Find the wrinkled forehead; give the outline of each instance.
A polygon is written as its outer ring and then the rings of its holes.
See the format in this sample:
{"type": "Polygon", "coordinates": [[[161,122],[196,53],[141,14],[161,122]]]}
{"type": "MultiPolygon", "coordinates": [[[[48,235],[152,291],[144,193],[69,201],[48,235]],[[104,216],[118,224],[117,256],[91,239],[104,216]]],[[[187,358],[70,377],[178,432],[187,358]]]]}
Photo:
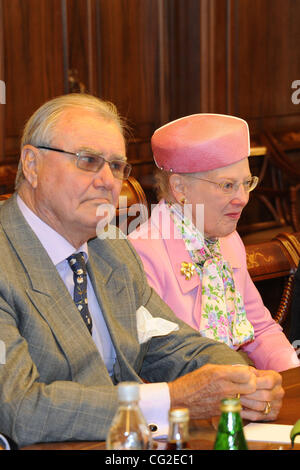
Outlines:
{"type": "Polygon", "coordinates": [[[116,153],[125,154],[125,139],[119,124],[115,120],[101,116],[97,113],[92,111],[79,109],[68,109],[61,114],[55,126],[52,131],[51,141],[58,145],[63,145],[65,149],[67,144],[72,144],[72,150],[89,149],[105,153],[116,153]]]}
{"type": "Polygon", "coordinates": [[[112,116],[106,115],[102,115],[96,111],[77,107],[79,108],[67,108],[61,111],[55,123],[54,129],[56,133],[61,132],[75,131],[82,129],[85,134],[91,129],[98,129],[110,127],[115,129],[117,131],[123,136],[123,130],[121,125],[117,118],[114,119],[112,116]]]}

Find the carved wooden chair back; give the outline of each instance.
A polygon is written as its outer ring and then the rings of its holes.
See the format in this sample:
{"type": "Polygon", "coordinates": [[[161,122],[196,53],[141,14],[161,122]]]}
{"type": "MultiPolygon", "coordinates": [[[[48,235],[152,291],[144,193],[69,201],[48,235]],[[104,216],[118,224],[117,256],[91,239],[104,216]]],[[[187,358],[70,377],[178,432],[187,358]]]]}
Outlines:
{"type": "Polygon", "coordinates": [[[246,246],[247,262],[249,272],[251,277],[262,296],[265,305],[269,308],[274,319],[286,330],[288,331],[290,318],[289,317],[293,291],[295,273],[299,263],[300,257],[300,231],[293,233],[280,233],[274,239],[254,244],[250,244],[246,246]]]}

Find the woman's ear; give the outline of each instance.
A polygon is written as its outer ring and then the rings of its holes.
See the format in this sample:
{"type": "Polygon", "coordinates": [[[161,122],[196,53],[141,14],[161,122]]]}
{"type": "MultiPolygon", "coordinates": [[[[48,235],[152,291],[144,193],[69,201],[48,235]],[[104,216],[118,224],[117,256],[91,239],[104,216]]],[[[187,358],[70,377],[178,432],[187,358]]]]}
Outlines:
{"type": "Polygon", "coordinates": [[[25,145],[21,152],[21,158],[23,173],[25,178],[32,187],[32,188],[36,188],[37,184],[37,168],[38,150],[34,146],[30,145],[25,145]]]}
{"type": "Polygon", "coordinates": [[[183,176],[179,174],[172,174],[169,178],[169,185],[174,198],[177,202],[181,203],[186,202],[186,184],[185,180],[183,176]]]}

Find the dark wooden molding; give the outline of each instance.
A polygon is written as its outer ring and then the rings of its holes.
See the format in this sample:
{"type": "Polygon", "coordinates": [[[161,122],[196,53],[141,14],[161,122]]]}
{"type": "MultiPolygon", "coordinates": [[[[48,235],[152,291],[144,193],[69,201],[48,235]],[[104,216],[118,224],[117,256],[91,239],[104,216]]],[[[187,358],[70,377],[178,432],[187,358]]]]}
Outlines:
{"type": "MultiPolygon", "coordinates": [[[[2,0],[0,0],[0,80],[4,81],[5,83],[4,62],[4,49],[3,51],[4,44],[3,37],[4,39],[3,30],[3,9],[2,0]]],[[[5,130],[4,125],[5,127],[5,108],[6,104],[0,103],[0,161],[3,161],[5,157],[4,154],[4,148],[5,130]]]]}
{"type": "Polygon", "coordinates": [[[115,103],[121,114],[127,118],[132,129],[131,144],[132,158],[142,160],[150,157],[149,142],[154,130],[169,121],[189,114],[206,112],[237,115],[246,119],[252,131],[287,131],[299,128],[300,106],[292,103],[292,82],[300,78],[300,56],[297,49],[300,39],[298,20],[300,13],[300,3],[293,0],[40,0],[0,0],[2,11],[0,22],[0,54],[4,54],[0,68],[6,81],[5,121],[3,125],[3,109],[0,114],[1,158],[14,159],[18,154],[18,144],[24,123],[37,107],[51,97],[72,91],[86,91],[115,103]]]}

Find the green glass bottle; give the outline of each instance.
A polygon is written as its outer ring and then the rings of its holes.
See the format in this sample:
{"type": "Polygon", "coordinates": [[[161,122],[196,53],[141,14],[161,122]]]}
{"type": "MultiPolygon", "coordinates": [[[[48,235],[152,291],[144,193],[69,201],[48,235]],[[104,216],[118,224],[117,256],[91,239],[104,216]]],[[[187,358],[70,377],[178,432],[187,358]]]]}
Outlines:
{"type": "Polygon", "coordinates": [[[241,407],[240,400],[236,398],[229,399],[225,399],[221,401],[221,415],[219,423],[218,428],[217,434],[214,446],[214,450],[248,450],[247,444],[244,436],[243,429],[242,420],[240,416],[241,407]]]}

